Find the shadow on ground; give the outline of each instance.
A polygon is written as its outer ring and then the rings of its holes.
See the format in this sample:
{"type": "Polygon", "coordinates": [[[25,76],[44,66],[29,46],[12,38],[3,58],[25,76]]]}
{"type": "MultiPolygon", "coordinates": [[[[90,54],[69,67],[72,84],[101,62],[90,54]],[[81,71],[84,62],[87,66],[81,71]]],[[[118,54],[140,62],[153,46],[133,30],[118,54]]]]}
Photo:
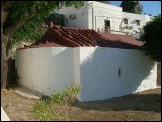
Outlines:
{"type": "MultiPolygon", "coordinates": [[[[81,108],[83,110],[95,110],[104,112],[109,111],[124,111],[128,110],[141,111],[153,111],[159,113],[161,113],[161,94],[157,94],[151,93],[153,94],[137,94],[129,95],[121,97],[114,98],[107,100],[98,101],[88,102],[75,102],[73,106],[81,108]]],[[[160,90],[159,92],[161,92],[160,90]]]]}

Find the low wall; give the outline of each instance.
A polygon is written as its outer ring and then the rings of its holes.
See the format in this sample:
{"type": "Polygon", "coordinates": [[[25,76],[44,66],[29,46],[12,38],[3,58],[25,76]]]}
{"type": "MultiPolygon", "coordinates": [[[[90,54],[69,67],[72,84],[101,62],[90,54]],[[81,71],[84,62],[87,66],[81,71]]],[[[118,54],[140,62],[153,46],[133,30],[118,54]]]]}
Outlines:
{"type": "Polygon", "coordinates": [[[80,80],[81,88],[80,101],[85,101],[98,100],[107,99],[113,97],[117,97],[150,89],[156,88],[157,70],[157,65],[150,59],[144,55],[142,51],[131,49],[126,49],[98,47],[81,47],[80,50],[80,80]]]}
{"type": "Polygon", "coordinates": [[[45,47],[41,48],[30,48],[17,51],[16,56],[16,65],[19,78],[19,82],[21,85],[41,93],[45,95],[50,95],[56,91],[64,90],[68,86],[74,84],[81,85],[81,91],[77,98],[81,101],[87,101],[108,99],[113,97],[117,97],[139,92],[150,89],[156,88],[157,70],[157,64],[148,57],[144,55],[144,53],[138,50],[132,49],[125,49],[102,47],[78,47],[74,48],[64,47],[45,47]]]}
{"type": "Polygon", "coordinates": [[[19,82],[21,85],[41,93],[45,95],[51,95],[56,90],[62,90],[69,85],[73,84],[74,79],[73,54],[73,48],[61,47],[44,47],[40,48],[31,48],[19,50],[17,50],[16,57],[16,65],[19,78],[19,82]]]}
{"type": "Polygon", "coordinates": [[[3,109],[1,105],[1,121],[10,121],[10,120],[6,113],[3,109]]]}

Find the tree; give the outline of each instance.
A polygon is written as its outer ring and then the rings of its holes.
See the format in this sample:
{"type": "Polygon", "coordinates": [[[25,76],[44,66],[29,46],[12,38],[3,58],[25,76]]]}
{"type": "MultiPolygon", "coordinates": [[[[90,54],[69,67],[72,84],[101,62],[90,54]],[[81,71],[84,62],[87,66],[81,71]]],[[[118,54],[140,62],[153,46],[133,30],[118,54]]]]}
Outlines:
{"type": "Polygon", "coordinates": [[[143,33],[141,33],[140,40],[144,42],[143,49],[146,53],[147,54],[149,54],[152,58],[153,59],[156,61],[161,61],[161,15],[157,15],[159,16],[154,16],[154,18],[146,24],[143,28],[143,33]]]}
{"type": "Polygon", "coordinates": [[[140,5],[139,1],[122,1],[121,5],[119,6],[123,8],[123,12],[128,12],[132,13],[141,14],[143,10],[143,6],[141,5],[140,5]]]}
{"type": "Polygon", "coordinates": [[[42,32],[41,29],[36,28],[42,23],[44,19],[50,15],[50,12],[55,12],[53,11],[63,6],[72,6],[77,8],[82,6],[85,3],[82,1],[1,1],[1,45],[2,43],[1,52],[1,79],[1,88],[6,88],[8,84],[8,77],[11,77],[7,74],[10,69],[10,67],[7,63],[8,61],[11,57],[10,53],[12,45],[20,41],[25,40],[31,39],[32,40],[37,40],[42,36],[42,32]]]}

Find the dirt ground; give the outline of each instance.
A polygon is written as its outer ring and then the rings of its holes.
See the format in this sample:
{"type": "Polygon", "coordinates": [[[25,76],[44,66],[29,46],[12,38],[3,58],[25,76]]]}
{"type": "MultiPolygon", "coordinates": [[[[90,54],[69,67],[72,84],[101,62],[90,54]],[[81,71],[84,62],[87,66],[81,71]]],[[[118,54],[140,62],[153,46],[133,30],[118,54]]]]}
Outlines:
{"type": "MultiPolygon", "coordinates": [[[[155,90],[150,90],[146,91],[136,94],[132,95],[128,95],[123,97],[114,98],[109,100],[90,102],[86,102],[82,103],[76,102],[73,106],[69,108],[71,115],[72,120],[79,120],[86,121],[84,120],[91,121],[99,120],[106,121],[160,121],[161,119],[161,89],[153,89],[155,90]]],[[[29,99],[20,96],[12,91],[1,90],[1,104],[8,116],[9,116],[10,120],[15,121],[15,120],[19,121],[26,120],[30,121],[32,120],[36,120],[30,111],[30,109],[32,105],[37,100],[29,99]]]]}
{"type": "Polygon", "coordinates": [[[15,91],[9,90],[1,90],[1,105],[12,122],[13,121],[17,121],[15,120],[19,121],[30,120],[28,121],[33,120],[33,121],[36,120],[32,114],[32,112],[30,112],[30,109],[32,105],[37,100],[29,99],[22,97],[14,92],[15,91]]]}

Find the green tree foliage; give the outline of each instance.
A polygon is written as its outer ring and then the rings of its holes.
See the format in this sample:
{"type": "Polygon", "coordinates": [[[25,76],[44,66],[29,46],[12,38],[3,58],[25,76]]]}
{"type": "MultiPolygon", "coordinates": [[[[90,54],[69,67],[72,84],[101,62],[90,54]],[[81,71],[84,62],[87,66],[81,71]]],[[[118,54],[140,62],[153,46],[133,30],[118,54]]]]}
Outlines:
{"type": "Polygon", "coordinates": [[[157,61],[161,61],[161,15],[157,15],[159,16],[156,16],[143,27],[144,32],[141,35],[141,36],[140,40],[144,42],[144,44],[143,48],[146,52],[147,54],[151,55],[152,59],[156,60],[157,61]]]}
{"type": "Polygon", "coordinates": [[[22,23],[21,21],[24,20],[23,25],[22,27],[15,32],[10,43],[14,43],[23,39],[26,40],[30,39],[32,40],[36,40],[42,36],[42,32],[41,29],[37,29],[40,24],[41,23],[42,23],[45,18],[49,16],[49,14],[64,5],[65,7],[73,6],[77,8],[83,5],[83,2],[81,1],[77,2],[79,1],[15,1],[9,10],[9,14],[6,22],[4,26],[4,29],[5,33],[8,33],[8,28],[19,23],[22,23]]]}
{"type": "Polygon", "coordinates": [[[122,7],[124,12],[134,13],[139,14],[141,14],[143,10],[142,4],[141,6],[139,2],[140,1],[122,1],[121,5],[119,6],[122,7]]]}
{"type": "Polygon", "coordinates": [[[41,28],[41,23],[43,23],[43,20],[56,10],[63,6],[69,7],[72,6],[78,8],[84,5],[84,1],[1,1],[1,45],[2,43],[1,50],[1,67],[2,65],[1,72],[1,86],[2,88],[6,88],[9,81],[8,80],[10,76],[9,77],[8,71],[12,69],[8,65],[8,60],[11,56],[10,53],[12,45],[14,45],[18,42],[23,41],[33,40],[34,41],[39,40],[45,31],[41,28]]]}

